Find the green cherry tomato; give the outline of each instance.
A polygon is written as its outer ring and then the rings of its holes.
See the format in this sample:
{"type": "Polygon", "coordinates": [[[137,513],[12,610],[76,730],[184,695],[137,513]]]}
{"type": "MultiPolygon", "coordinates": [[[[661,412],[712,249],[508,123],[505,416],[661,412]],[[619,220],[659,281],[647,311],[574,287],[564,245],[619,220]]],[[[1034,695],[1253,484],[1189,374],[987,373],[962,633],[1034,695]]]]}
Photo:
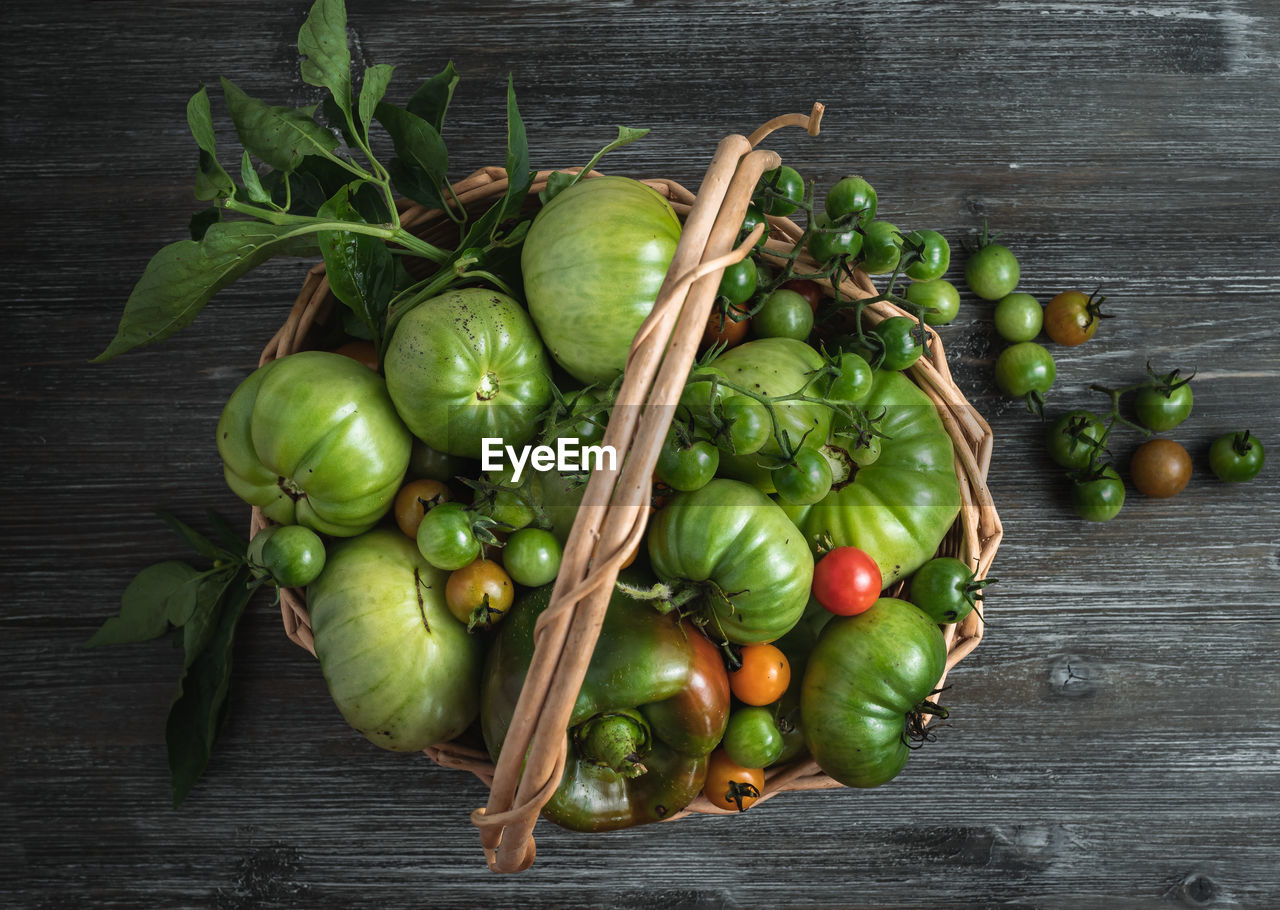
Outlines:
{"type": "Polygon", "coordinates": [[[895,225],[886,221],[872,221],[864,227],[864,239],[862,247],[862,257],[863,269],[870,274],[884,274],[892,272],[899,262],[903,240],[902,236],[895,225]]]}
{"type": "Polygon", "coordinates": [[[1053,420],[1047,428],[1045,442],[1050,457],[1061,467],[1071,470],[1085,470],[1096,455],[1100,456],[1105,451],[1102,447],[1107,434],[1103,420],[1088,410],[1076,409],[1061,415],[1053,420]]]}
{"type": "Polygon", "coordinates": [[[973,610],[981,596],[981,589],[986,581],[976,581],[974,573],[967,564],[953,557],[935,557],[920,567],[911,579],[910,601],[936,622],[943,624],[957,623],[963,619],[973,610]]]}
{"type": "Polygon", "coordinates": [[[251,566],[262,569],[281,587],[303,587],[315,580],[323,570],[326,556],[324,544],[320,537],[308,528],[300,525],[271,525],[258,532],[250,542],[247,557],[251,566]]]}
{"type": "Polygon", "coordinates": [[[1265,461],[1265,453],[1262,443],[1247,430],[1220,436],[1210,445],[1209,462],[1211,470],[1220,480],[1228,482],[1245,482],[1251,480],[1261,472],[1265,461]]]}
{"type": "Polygon", "coordinates": [[[470,515],[460,503],[444,502],[427,512],[419,526],[416,539],[419,550],[428,563],[441,570],[455,571],[472,562],[480,556],[482,547],[472,532],[470,515]]]}
{"type": "Polygon", "coordinates": [[[813,504],[825,498],[831,489],[833,478],[829,462],[819,451],[805,447],[797,450],[791,463],[772,470],[771,476],[779,497],[785,503],[798,506],[813,504]]]}
{"type": "Polygon", "coordinates": [[[850,257],[856,256],[862,248],[863,239],[862,234],[857,231],[855,223],[848,223],[840,227],[834,227],[830,217],[818,212],[814,219],[814,231],[809,237],[808,250],[818,264],[827,264],[839,256],[850,257]]]}
{"type": "Polygon", "coordinates": [[[789,215],[796,210],[805,197],[805,186],[803,178],[795,169],[783,165],[762,174],[752,201],[767,215],[782,216],[789,215]]]}
{"type": "Polygon", "coordinates": [[[1173,383],[1174,387],[1140,389],[1135,396],[1134,407],[1139,421],[1148,428],[1156,432],[1165,432],[1178,426],[1190,416],[1193,406],[1193,395],[1189,382],[1183,380],[1181,384],[1173,383]]]}
{"type": "Polygon", "coordinates": [[[675,432],[669,432],[666,440],[660,450],[656,468],[658,477],[665,484],[678,491],[689,491],[699,489],[713,478],[719,465],[719,450],[708,440],[694,440],[690,446],[683,445],[675,432]]]}
{"type": "Polygon", "coordinates": [[[1001,297],[997,302],[993,311],[994,326],[999,337],[1014,343],[1034,340],[1040,332],[1044,322],[1044,311],[1040,304],[1032,295],[1021,292],[1014,292],[1001,297]]]}
{"type": "Polygon", "coordinates": [[[755,244],[756,248],[763,247],[770,233],[770,227],[766,217],[759,207],[754,204],[749,204],[745,213],[738,241],[744,240],[759,223],[764,225],[763,232],[755,244]]]}
{"type": "Polygon", "coordinates": [[[960,302],[959,290],[951,283],[940,277],[932,280],[922,281],[914,281],[908,285],[905,295],[908,301],[930,308],[923,315],[924,321],[930,325],[941,325],[950,323],[958,313],[960,302]]]}
{"type": "Polygon", "coordinates": [[[856,353],[848,352],[841,354],[838,361],[840,373],[832,382],[826,397],[832,401],[855,404],[863,400],[870,392],[873,382],[873,372],[867,361],[856,353]]]}
{"type": "Polygon", "coordinates": [[[864,468],[874,464],[880,456],[882,449],[882,438],[878,436],[868,435],[851,442],[847,449],[850,458],[857,467],[864,468]]]}
{"type": "Polygon", "coordinates": [[[1007,395],[1018,398],[1025,397],[1033,393],[1042,395],[1050,389],[1056,377],[1056,365],[1049,351],[1037,343],[1028,341],[1015,344],[1002,351],[996,360],[995,375],[997,385],[1007,395]]]}
{"type": "Polygon", "coordinates": [[[719,284],[718,295],[726,299],[732,305],[744,304],[754,293],[757,286],[758,276],[754,260],[748,257],[726,267],[719,284]]]}
{"type": "Polygon", "coordinates": [[[814,314],[806,298],[794,291],[779,288],[769,295],[751,320],[750,327],[754,336],[765,338],[790,338],[803,341],[809,336],[813,326],[814,314]]]}
{"type": "Polygon", "coordinates": [[[856,223],[864,227],[875,219],[878,205],[877,194],[873,187],[861,176],[854,175],[844,177],[835,183],[828,192],[824,204],[825,213],[835,222],[854,216],[856,223]]]}
{"type": "Polygon", "coordinates": [[[775,723],[772,708],[760,706],[743,706],[732,709],[721,744],[730,759],[741,766],[749,768],[763,768],[773,763],[781,754],[784,745],[783,736],[775,723]]]}
{"type": "Polygon", "coordinates": [[[904,271],[908,277],[916,281],[929,281],[940,278],[948,269],[950,262],[950,250],[948,242],[939,232],[931,230],[916,230],[907,235],[903,242],[903,249],[912,251],[910,255],[911,261],[904,271]]]}
{"type": "Polygon", "coordinates": [[[1125,491],[1123,482],[1114,468],[1108,465],[1093,478],[1075,481],[1072,490],[1072,503],[1077,514],[1087,521],[1102,522],[1110,521],[1118,515],[1124,503],[1125,491]]]}
{"type": "Polygon", "coordinates": [[[561,543],[552,532],[539,528],[527,527],[510,534],[502,551],[503,566],[514,583],[527,587],[538,587],[554,580],[558,574],[563,554],[561,543]]]}
{"type": "Polygon", "coordinates": [[[978,297],[988,300],[998,300],[1013,292],[1017,285],[1020,277],[1020,270],[1018,262],[1011,250],[1001,244],[989,244],[982,247],[969,257],[966,263],[964,272],[966,284],[978,297]]]}
{"type": "Polygon", "coordinates": [[[720,439],[722,450],[729,454],[748,455],[759,451],[773,436],[772,422],[767,408],[761,402],[743,395],[731,395],[723,400],[721,407],[724,420],[728,423],[727,433],[720,439]]]}
{"type": "Polygon", "coordinates": [[[883,344],[884,356],[880,365],[880,369],[895,370],[904,370],[916,362],[925,350],[925,343],[930,336],[912,316],[893,316],[877,324],[871,331],[878,336],[883,344]]]}

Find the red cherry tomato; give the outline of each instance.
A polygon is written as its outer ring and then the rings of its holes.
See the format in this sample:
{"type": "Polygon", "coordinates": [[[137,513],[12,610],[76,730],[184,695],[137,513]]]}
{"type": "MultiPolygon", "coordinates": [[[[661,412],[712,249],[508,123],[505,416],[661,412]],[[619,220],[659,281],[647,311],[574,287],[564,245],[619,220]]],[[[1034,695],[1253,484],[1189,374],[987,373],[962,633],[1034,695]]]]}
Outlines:
{"type": "Polygon", "coordinates": [[[846,546],[834,548],[821,558],[815,566],[813,580],[813,595],[824,608],[837,615],[856,615],[869,609],[879,597],[883,586],[882,574],[875,560],[864,551],[855,547],[846,546]]]}

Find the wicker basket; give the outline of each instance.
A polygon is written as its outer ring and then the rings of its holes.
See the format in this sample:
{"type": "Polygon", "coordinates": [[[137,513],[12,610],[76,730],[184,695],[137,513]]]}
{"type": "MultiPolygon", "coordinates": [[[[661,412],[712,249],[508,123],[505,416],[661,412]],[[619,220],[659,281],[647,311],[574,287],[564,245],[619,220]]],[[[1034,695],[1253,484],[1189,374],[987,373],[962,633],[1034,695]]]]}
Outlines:
{"type": "MultiPolygon", "coordinates": [[[[425,751],[439,765],[471,772],[491,788],[487,806],[472,813],[491,869],[502,872],[521,871],[534,861],[533,827],[561,778],[570,710],[585,674],[618,569],[639,544],[647,522],[652,470],[709,315],[722,269],[747,254],[752,240],[732,249],[759,174],[781,163],[776,153],[753,148],[780,126],[800,125],[815,135],[822,110],[817,104],[809,115],[788,115],[768,122],[749,138],[729,135],[718,147],[697,196],[671,180],[643,181],[666,197],[686,225],[656,305],[634,340],[614,417],[608,424],[604,443],[618,449],[619,471],[593,473],[568,541],[550,605],[538,622],[535,652],[501,759],[496,766],[485,752],[460,743],[441,743],[425,751]]],[[[980,578],[987,576],[1003,532],[986,484],[993,433],[952,381],[942,346],[936,338],[929,354],[910,368],[910,375],[935,404],[954,445],[963,506],[956,521],[937,552],[966,560],[980,578]]],[[[310,271],[287,320],[262,352],[261,363],[307,348],[312,329],[328,320],[335,306],[321,263],[310,271]]],[[[786,791],[841,787],[807,759],[770,769],[760,802],[786,791]]],[[[482,211],[507,190],[506,172],[486,167],[453,186],[454,196],[469,210],[482,211]]],[[[456,227],[441,212],[406,203],[401,205],[401,222],[429,241],[456,242],[456,227]]],[[[314,642],[302,591],[281,590],[282,617],[287,637],[314,654],[314,642]]],[[[983,635],[981,607],[959,624],[946,626],[947,671],[972,651],[983,635]]],[[[770,217],[769,249],[792,250],[803,232],[791,220],[770,217]]],[[[878,292],[862,272],[839,287],[842,295],[867,299],[878,292]]],[[[864,308],[864,318],[871,324],[903,312],[888,302],[877,302],[864,308]]],[[[671,819],[694,813],[727,814],[701,797],[671,819]]],[[[549,171],[536,175],[531,198],[545,186],[549,171]]],[[[255,508],[251,524],[254,533],[267,522],[255,508]]]]}

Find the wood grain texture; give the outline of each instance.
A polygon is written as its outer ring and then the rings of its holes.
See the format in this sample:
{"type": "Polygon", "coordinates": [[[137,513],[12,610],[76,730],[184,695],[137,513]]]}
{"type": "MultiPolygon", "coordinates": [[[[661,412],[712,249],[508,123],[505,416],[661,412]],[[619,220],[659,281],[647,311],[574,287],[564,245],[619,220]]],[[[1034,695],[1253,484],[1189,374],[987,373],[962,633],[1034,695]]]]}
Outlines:
{"type": "MultiPolygon", "coordinates": [[[[942,332],[957,380],[997,432],[991,483],[1005,528],[986,638],[950,678],[953,719],[893,784],[876,791],[790,794],[748,813],[587,837],[540,825],[535,868],[513,879],[488,873],[467,816],[486,797],[479,783],[418,758],[380,753],[343,724],[310,657],[284,640],[274,606],[255,600],[237,645],[231,720],[206,776],[180,812],[169,808],[162,728],[181,658],[162,643],[86,652],[80,648],[138,568],[183,552],[151,512],[248,514],[224,487],[212,437],[219,410],[291,303],[309,263],[279,262],[222,293],[193,327],[164,344],[92,367],[149,255],[185,232],[195,157],[183,115],[191,91],[226,74],[249,93],[300,106],[319,99],[297,76],[296,35],[309,3],[9,3],[0,14],[4,188],[9,227],[0,237],[0,289],[8,340],[2,376],[1,712],[0,905],[31,908],[499,907],[621,908],[876,907],[1274,907],[1280,899],[1280,711],[1273,697],[1280,672],[1280,463],[1245,488],[1215,483],[1204,462],[1215,434],[1248,425],[1280,457],[1280,266],[1280,10],[1268,0],[1157,3],[791,2],[350,2],[356,64],[398,63],[394,99],[452,58],[463,77],[446,131],[456,175],[503,158],[505,76],[513,72],[537,167],[581,164],[624,123],[654,132],[606,161],[609,172],[669,177],[695,188],[718,138],[820,100],[828,107],[820,138],[780,133],[774,148],[822,188],[850,170],[864,172],[879,190],[883,216],[902,226],[935,226],[957,245],[988,219],[1023,262],[1023,288],[1043,299],[1062,288],[1103,286],[1117,315],[1087,347],[1061,352],[1053,407],[1102,404],[1086,384],[1141,379],[1145,366],[1196,368],[1194,416],[1172,435],[1190,448],[1198,473],[1183,496],[1159,503],[1133,494],[1117,521],[1097,527],[1072,518],[1063,483],[1041,452],[1037,422],[993,391],[990,309],[965,293],[960,318],[942,332]]],[[[235,136],[216,102],[219,144],[232,150],[235,136]]],[[[1115,451],[1125,463],[1136,436],[1115,451]]]]}

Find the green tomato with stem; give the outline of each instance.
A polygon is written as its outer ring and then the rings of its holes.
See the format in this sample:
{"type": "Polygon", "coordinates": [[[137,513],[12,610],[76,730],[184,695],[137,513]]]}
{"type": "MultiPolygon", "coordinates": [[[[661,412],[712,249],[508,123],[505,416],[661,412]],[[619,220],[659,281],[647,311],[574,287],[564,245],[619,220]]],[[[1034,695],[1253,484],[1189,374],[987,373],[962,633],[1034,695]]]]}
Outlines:
{"type": "Polygon", "coordinates": [[[928,308],[923,315],[924,322],[930,325],[941,325],[950,323],[958,313],[960,302],[959,290],[950,282],[940,277],[932,280],[922,281],[914,281],[906,288],[905,297],[911,302],[928,308]]]}

